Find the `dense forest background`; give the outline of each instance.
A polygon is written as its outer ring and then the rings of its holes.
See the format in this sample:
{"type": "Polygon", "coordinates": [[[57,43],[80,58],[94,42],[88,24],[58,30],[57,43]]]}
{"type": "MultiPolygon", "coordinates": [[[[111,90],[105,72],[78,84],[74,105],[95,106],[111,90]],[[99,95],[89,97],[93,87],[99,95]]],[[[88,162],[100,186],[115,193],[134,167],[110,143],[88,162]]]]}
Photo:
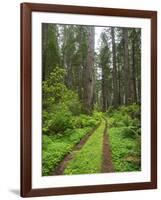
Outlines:
{"type": "MultiPolygon", "coordinates": [[[[141,93],[141,29],[137,28],[107,27],[100,27],[77,25],[68,25],[52,24],[42,23],[42,105],[43,113],[42,117],[43,125],[44,144],[43,149],[43,157],[44,175],[49,174],[52,168],[57,165],[66,153],[70,151],[70,148],[64,147],[66,150],[60,156],[51,154],[51,148],[57,148],[62,153],[63,147],[58,148],[59,145],[56,146],[48,144],[58,139],[64,141],[65,136],[73,134],[75,138],[74,142],[77,143],[80,139],[87,132],[88,128],[96,126],[102,117],[102,112],[108,114],[117,119],[115,124],[113,119],[110,123],[116,126],[123,120],[124,133],[127,132],[126,136],[134,139],[134,135],[140,135],[140,115],[141,93]],[[126,113],[125,119],[120,118],[126,113]],[[59,160],[52,161],[56,156],[59,160]],[[128,130],[125,130],[125,123],[128,128],[128,130]],[[110,114],[115,110],[114,116],[110,114]],[[75,133],[71,132],[75,130],[75,133]]],[[[131,167],[131,170],[136,169],[140,169],[140,162],[136,156],[134,160],[137,161],[137,166],[131,167]]],[[[138,151],[140,157],[140,145],[134,154],[138,151]]],[[[122,163],[118,168],[119,171],[124,164],[122,163]]],[[[125,170],[130,170],[129,164],[125,170]]]]}
{"type": "Polygon", "coordinates": [[[94,107],[103,111],[107,111],[108,107],[112,106],[116,107],[120,105],[134,103],[132,102],[141,103],[140,93],[141,95],[141,67],[140,69],[141,61],[141,29],[133,28],[107,27],[82,26],[74,25],[65,25],[43,24],[42,28],[43,36],[43,53],[43,61],[42,65],[43,71],[43,81],[48,80],[51,72],[56,69],[63,74],[64,83],[67,88],[77,93],[80,101],[82,104],[82,112],[90,114],[94,107]],[[98,33],[100,38],[98,40],[98,33]],[[96,39],[96,33],[97,35],[97,42],[96,39]]]}

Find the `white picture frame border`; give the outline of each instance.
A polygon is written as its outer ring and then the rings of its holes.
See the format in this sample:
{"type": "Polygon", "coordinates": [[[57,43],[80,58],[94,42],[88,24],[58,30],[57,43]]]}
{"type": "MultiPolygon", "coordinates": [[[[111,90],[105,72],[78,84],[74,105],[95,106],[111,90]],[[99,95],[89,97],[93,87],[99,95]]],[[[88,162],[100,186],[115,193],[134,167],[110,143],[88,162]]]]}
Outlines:
{"type": "Polygon", "coordinates": [[[38,12],[32,12],[32,185],[33,189],[40,188],[53,188],[60,187],[79,186],[94,185],[111,184],[126,183],[149,182],[151,181],[151,156],[150,158],[151,152],[151,116],[151,100],[150,102],[151,95],[150,91],[151,85],[151,42],[151,20],[146,18],[139,18],[121,17],[103,16],[87,15],[54,13],[38,12]],[[135,28],[142,28],[141,41],[141,109],[141,125],[142,129],[141,140],[141,151],[142,155],[141,162],[142,169],[141,172],[106,173],[100,174],[78,175],[68,175],[50,176],[46,176],[42,177],[42,168],[41,164],[42,158],[42,150],[41,111],[42,104],[41,93],[41,69],[42,71],[41,61],[42,57],[41,56],[41,23],[72,24],[83,25],[106,26],[128,27],[135,28]]]}

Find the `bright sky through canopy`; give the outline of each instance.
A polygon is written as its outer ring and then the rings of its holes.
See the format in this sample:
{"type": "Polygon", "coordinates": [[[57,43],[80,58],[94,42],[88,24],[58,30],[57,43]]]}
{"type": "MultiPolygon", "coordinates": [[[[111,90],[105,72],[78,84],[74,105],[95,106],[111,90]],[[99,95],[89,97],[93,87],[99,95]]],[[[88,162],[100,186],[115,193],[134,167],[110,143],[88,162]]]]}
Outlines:
{"type": "Polygon", "coordinates": [[[95,27],[95,51],[99,51],[98,50],[100,46],[100,39],[101,33],[105,27],[95,27]]]}

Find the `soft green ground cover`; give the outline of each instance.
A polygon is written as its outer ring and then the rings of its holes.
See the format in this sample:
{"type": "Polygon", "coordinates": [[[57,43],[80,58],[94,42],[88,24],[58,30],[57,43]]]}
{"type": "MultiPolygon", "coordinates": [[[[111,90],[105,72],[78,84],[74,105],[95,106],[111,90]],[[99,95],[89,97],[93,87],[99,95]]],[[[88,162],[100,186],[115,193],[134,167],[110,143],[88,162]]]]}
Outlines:
{"type": "Polygon", "coordinates": [[[45,176],[49,175],[53,172],[55,168],[65,156],[65,155],[69,153],[73,148],[82,138],[84,136],[96,126],[99,124],[101,117],[102,113],[94,113],[91,116],[87,115],[81,114],[74,116],[69,111],[65,111],[65,110],[62,105],[57,112],[53,113],[53,115],[47,120],[44,123],[42,142],[42,175],[45,176]]]}
{"type": "Polygon", "coordinates": [[[140,109],[138,105],[133,105],[126,107],[124,106],[119,109],[109,113],[108,121],[109,129],[108,127],[109,139],[110,143],[112,152],[112,161],[114,166],[114,170],[118,172],[134,171],[138,171],[141,170],[141,147],[140,118],[140,109]]]}
{"type": "Polygon", "coordinates": [[[67,154],[71,151],[74,146],[80,141],[83,136],[85,136],[88,131],[93,129],[100,121],[102,113],[100,112],[94,111],[89,114],[85,114],[83,106],[76,91],[70,89],[65,85],[64,80],[65,75],[66,77],[66,72],[63,68],[55,67],[53,71],[50,74],[48,78],[42,84],[42,136],[42,175],[49,175],[53,172],[55,168],[65,156],[67,154]]]}
{"type": "Polygon", "coordinates": [[[102,120],[101,124],[97,130],[96,128],[96,130],[88,140],[81,150],[77,152],[76,151],[75,157],[71,160],[67,166],[67,167],[64,172],[64,174],[81,174],[96,173],[100,173],[101,171],[102,159],[103,155],[102,151],[103,139],[103,135],[105,126],[105,122],[106,121],[102,120]]]}
{"type": "Polygon", "coordinates": [[[43,138],[43,144],[42,161],[42,165],[43,169],[42,174],[45,175],[49,175],[64,157],[66,154],[70,152],[75,144],[77,144],[86,133],[92,129],[89,127],[85,127],[87,128],[71,130],[69,132],[62,136],[64,137],[50,136],[44,135],[43,138]]]}

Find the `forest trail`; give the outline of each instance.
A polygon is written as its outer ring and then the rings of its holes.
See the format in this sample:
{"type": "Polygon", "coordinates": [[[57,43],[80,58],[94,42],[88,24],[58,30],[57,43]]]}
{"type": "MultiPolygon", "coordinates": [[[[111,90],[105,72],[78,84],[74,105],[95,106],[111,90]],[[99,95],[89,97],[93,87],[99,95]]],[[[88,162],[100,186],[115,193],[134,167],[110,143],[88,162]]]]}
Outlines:
{"type": "Polygon", "coordinates": [[[70,153],[65,156],[65,157],[56,168],[53,173],[53,175],[71,174],[75,174],[77,172],[81,174],[88,173],[101,173],[112,172],[113,170],[111,155],[111,154],[107,132],[107,123],[106,119],[102,119],[102,121],[90,132],[85,135],[81,140],[73,149],[70,153]],[[82,165],[81,169],[76,169],[77,162],[82,163],[82,165]],[[95,165],[96,161],[95,163],[94,158],[92,161],[92,152],[94,157],[98,158],[99,162],[95,165]],[[98,149],[96,153],[94,148],[97,147],[98,145],[98,149]],[[90,165],[86,165],[86,163],[89,163],[90,161],[90,165]],[[69,172],[64,171],[67,169],[68,171],[69,172]],[[96,142],[95,140],[94,138],[96,138],[96,142]],[[68,170],[69,167],[70,170],[68,170]],[[92,164],[93,161],[93,166],[92,164]]]}
{"type": "Polygon", "coordinates": [[[74,157],[75,153],[81,149],[89,138],[95,131],[100,125],[100,123],[95,127],[81,139],[79,143],[74,146],[71,152],[67,154],[64,158],[56,168],[52,174],[53,175],[62,175],[69,161],[74,157]]]}
{"type": "Polygon", "coordinates": [[[104,173],[112,171],[118,172],[137,171],[141,170],[141,85],[141,54],[142,50],[141,45],[141,28],[106,26],[94,26],[86,25],[43,23],[41,31],[42,35],[42,88],[42,175],[46,176],[62,174],[89,174],[104,173]],[[90,134],[87,132],[96,126],[101,119],[100,125],[90,134]],[[106,119],[108,123],[108,129],[106,123],[106,119]]]}

